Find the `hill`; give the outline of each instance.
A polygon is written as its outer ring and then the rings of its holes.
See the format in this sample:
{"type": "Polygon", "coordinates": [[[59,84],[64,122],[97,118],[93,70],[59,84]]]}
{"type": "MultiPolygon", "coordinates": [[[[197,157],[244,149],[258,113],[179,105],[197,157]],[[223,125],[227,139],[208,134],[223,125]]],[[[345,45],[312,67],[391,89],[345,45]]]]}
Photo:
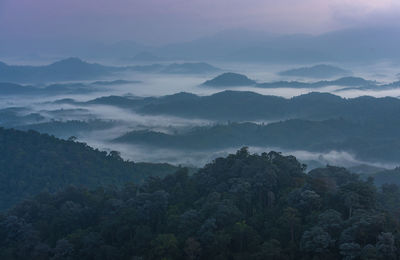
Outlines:
{"type": "Polygon", "coordinates": [[[159,148],[179,149],[188,151],[213,150],[236,148],[244,146],[269,147],[278,147],[287,151],[299,150],[322,153],[327,153],[331,151],[341,151],[351,154],[360,161],[380,163],[399,163],[400,135],[397,130],[400,122],[382,125],[367,121],[360,123],[340,119],[320,121],[313,121],[294,119],[264,125],[252,123],[234,123],[193,128],[180,133],[170,134],[144,130],[130,132],[114,140],[115,142],[133,144],[147,145],[159,148]]]}
{"type": "Polygon", "coordinates": [[[162,68],[161,73],[176,74],[199,74],[214,73],[219,71],[222,70],[218,68],[206,63],[174,63],[167,65],[163,70],[162,68]]]}
{"type": "Polygon", "coordinates": [[[124,68],[111,67],[93,63],[89,63],[76,58],[68,58],[48,65],[40,66],[25,66],[3,65],[0,71],[0,81],[19,83],[30,83],[58,81],[79,80],[90,80],[105,77],[119,71],[124,70],[124,68]]]}
{"type": "Polygon", "coordinates": [[[317,35],[301,34],[277,36],[261,42],[254,43],[243,47],[222,55],[225,60],[248,62],[280,62],[303,63],[338,62],[374,62],[383,60],[400,61],[400,56],[396,54],[394,43],[400,43],[399,30],[396,26],[365,26],[333,31],[317,35]],[[387,39],[383,43],[381,39],[387,39]],[[349,42],[356,43],[350,45],[349,42]]]}
{"type": "Polygon", "coordinates": [[[323,64],[319,64],[311,67],[305,67],[293,69],[288,70],[277,73],[282,76],[298,77],[319,78],[329,78],[351,74],[351,72],[347,70],[345,70],[339,67],[330,65],[323,64]]]}
{"type": "Polygon", "coordinates": [[[97,81],[90,83],[58,83],[40,86],[34,86],[3,82],[0,82],[0,94],[3,95],[17,96],[18,95],[41,95],[46,96],[50,95],[73,94],[85,94],[98,91],[103,91],[110,87],[120,85],[135,84],[142,83],[139,81],[113,80],[115,81],[97,81]]]}
{"type": "Polygon", "coordinates": [[[364,79],[359,77],[344,77],[334,80],[326,80],[314,82],[310,82],[288,81],[281,81],[275,82],[261,83],[257,84],[257,87],[266,88],[320,88],[330,86],[338,86],[343,87],[343,90],[348,89],[377,89],[381,87],[377,82],[369,80],[364,79]]]}
{"type": "Polygon", "coordinates": [[[221,87],[231,86],[232,87],[245,86],[249,86],[254,85],[257,83],[255,81],[248,78],[247,76],[235,73],[225,73],[203,83],[204,86],[221,87]]]}
{"type": "Polygon", "coordinates": [[[129,60],[133,61],[142,62],[151,62],[162,61],[166,59],[161,57],[160,57],[153,54],[150,52],[144,51],[135,55],[133,58],[129,59],[129,60]]]}
{"type": "Polygon", "coordinates": [[[400,187],[395,185],[387,185],[378,190],[369,179],[365,181],[359,179],[358,175],[347,172],[344,168],[329,167],[314,170],[306,175],[304,171],[306,166],[301,164],[292,156],[284,156],[275,152],[251,155],[245,148],[224,158],[219,158],[207,165],[191,176],[184,170],[163,178],[152,178],[142,185],[128,185],[121,189],[113,188],[93,190],[70,188],[55,194],[44,193],[32,200],[24,202],[0,217],[0,258],[5,259],[79,259],[200,259],[306,259],[351,259],[355,255],[362,255],[364,259],[395,259],[400,255],[396,246],[400,241],[396,232],[400,227],[397,220],[400,198],[400,187]]]}
{"type": "Polygon", "coordinates": [[[222,70],[209,64],[204,62],[192,63],[187,62],[185,63],[159,64],[144,65],[140,65],[128,66],[129,70],[146,73],[151,73],[172,74],[201,74],[214,73],[222,70]]]}
{"type": "Polygon", "coordinates": [[[5,127],[12,127],[24,124],[32,124],[39,123],[45,120],[43,116],[38,113],[33,113],[27,109],[22,107],[10,107],[8,108],[0,109],[0,126],[5,127]]]}
{"type": "Polygon", "coordinates": [[[378,84],[376,81],[368,80],[358,77],[353,77],[349,76],[340,78],[335,80],[324,80],[313,82],[287,81],[266,82],[262,83],[256,83],[256,81],[250,79],[244,75],[233,73],[224,73],[212,79],[207,81],[202,84],[203,86],[216,87],[229,87],[252,86],[262,88],[307,88],[314,89],[330,86],[338,86],[343,87],[343,90],[350,89],[389,89],[398,88],[398,82],[394,82],[390,84],[378,84]]]}
{"type": "MultiPolygon", "coordinates": [[[[127,109],[131,109],[141,114],[152,115],[169,115],[190,118],[200,118],[204,119],[229,121],[279,120],[293,118],[320,120],[340,117],[352,120],[364,120],[389,121],[398,122],[397,114],[400,109],[400,100],[396,98],[384,97],[386,98],[362,97],[347,99],[331,94],[314,92],[288,99],[280,97],[263,95],[252,92],[242,91],[224,91],[208,96],[199,96],[188,93],[181,93],[155,98],[134,98],[114,96],[99,98],[80,105],[101,104],[115,106],[127,109]]],[[[67,100],[63,102],[69,103],[74,101],[67,100]]]]}
{"type": "MultiPolygon", "coordinates": [[[[110,121],[97,119],[90,120],[79,120],[57,121],[54,120],[50,121],[32,124],[26,123],[22,123],[14,127],[16,129],[25,131],[32,130],[45,134],[53,135],[59,138],[66,139],[72,136],[79,138],[97,130],[104,130],[109,129],[118,125],[118,122],[114,121],[110,121]]],[[[68,110],[64,112],[70,114],[68,110]]]]}
{"type": "Polygon", "coordinates": [[[55,192],[72,185],[91,188],[114,185],[120,186],[128,182],[141,183],[149,176],[164,175],[174,172],[178,168],[165,164],[145,164],[123,161],[117,152],[106,153],[92,148],[83,143],[61,140],[51,136],[42,134],[32,131],[25,132],[11,129],[0,128],[0,210],[6,209],[18,202],[44,191],[55,192]]]}

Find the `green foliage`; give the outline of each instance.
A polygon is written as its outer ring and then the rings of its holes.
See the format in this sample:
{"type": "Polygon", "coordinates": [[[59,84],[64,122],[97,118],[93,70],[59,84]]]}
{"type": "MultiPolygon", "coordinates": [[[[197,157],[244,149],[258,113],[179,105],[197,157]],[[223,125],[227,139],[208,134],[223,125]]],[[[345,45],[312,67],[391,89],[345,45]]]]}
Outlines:
{"type": "Polygon", "coordinates": [[[48,135],[42,135],[33,131],[25,132],[0,128],[0,210],[6,209],[20,201],[42,192],[57,192],[71,185],[81,186],[89,188],[115,186],[119,187],[128,182],[140,183],[150,176],[163,176],[174,172],[179,168],[166,164],[151,164],[123,161],[117,152],[106,153],[92,148],[83,143],[61,140],[48,135]]]}
{"type": "Polygon", "coordinates": [[[304,167],[293,156],[284,156],[275,152],[252,155],[244,148],[225,158],[219,158],[190,176],[185,168],[163,178],[153,177],[140,185],[128,184],[124,186],[88,190],[84,188],[70,187],[54,194],[42,193],[33,200],[23,202],[0,217],[0,259],[270,259],[274,260],[301,259],[397,259],[399,255],[398,219],[400,192],[397,186],[386,186],[378,191],[370,181],[364,181],[342,168],[332,167],[314,170],[309,174],[304,174],[304,167]],[[349,194],[358,200],[347,199],[349,194]]]}

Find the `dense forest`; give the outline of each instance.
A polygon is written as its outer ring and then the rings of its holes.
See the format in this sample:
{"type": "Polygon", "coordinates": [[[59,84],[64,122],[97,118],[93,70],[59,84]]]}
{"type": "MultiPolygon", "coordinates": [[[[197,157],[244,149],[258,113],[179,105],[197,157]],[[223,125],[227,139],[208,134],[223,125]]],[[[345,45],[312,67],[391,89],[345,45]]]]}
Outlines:
{"type": "Polygon", "coordinates": [[[292,156],[284,156],[274,152],[252,155],[244,148],[225,158],[218,158],[191,176],[185,168],[163,178],[153,177],[140,185],[128,184],[123,187],[112,187],[89,190],[83,188],[71,187],[54,194],[44,192],[32,199],[21,203],[0,217],[0,259],[311,259],[398,259],[400,252],[399,218],[400,214],[400,188],[392,184],[385,184],[379,190],[374,186],[372,179],[362,180],[355,174],[351,174],[344,169],[330,166],[305,173],[306,166],[301,164],[292,156]]]}
{"type": "Polygon", "coordinates": [[[141,183],[151,175],[162,176],[175,172],[178,168],[167,164],[135,163],[123,160],[116,151],[107,152],[94,149],[83,143],[75,142],[73,137],[69,140],[61,140],[51,136],[32,131],[24,132],[16,130],[0,128],[0,210],[6,209],[23,199],[44,191],[53,192],[61,190],[70,185],[83,186],[91,188],[103,186],[121,186],[127,182],[141,183]]]}

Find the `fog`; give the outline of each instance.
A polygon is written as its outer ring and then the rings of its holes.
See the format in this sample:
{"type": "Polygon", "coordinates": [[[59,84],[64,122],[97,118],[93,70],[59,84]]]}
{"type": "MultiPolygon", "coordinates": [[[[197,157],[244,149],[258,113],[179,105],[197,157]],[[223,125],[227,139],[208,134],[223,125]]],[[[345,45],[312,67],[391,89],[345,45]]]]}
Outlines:
{"type": "MultiPolygon", "coordinates": [[[[234,153],[242,147],[233,147],[221,150],[192,151],[160,148],[142,145],[117,144],[108,142],[100,141],[97,137],[98,134],[108,135],[108,131],[104,131],[103,133],[97,132],[92,135],[81,139],[81,141],[85,142],[98,149],[108,151],[115,150],[119,151],[124,159],[137,162],[157,162],[162,163],[167,162],[172,164],[198,168],[210,163],[215,159],[219,157],[225,157],[230,154],[234,153]]],[[[351,167],[361,165],[369,165],[377,167],[391,169],[395,168],[397,164],[373,162],[369,162],[356,159],[351,153],[340,151],[331,151],[327,153],[321,153],[298,150],[289,150],[276,147],[256,147],[250,146],[248,150],[252,153],[256,153],[260,154],[266,152],[275,151],[280,152],[284,155],[293,155],[302,163],[306,164],[308,170],[328,165],[344,167],[351,167]]]]}
{"type": "MultiPolygon", "coordinates": [[[[114,150],[120,151],[123,157],[132,161],[159,162],[165,162],[199,167],[219,156],[224,156],[235,151],[241,147],[233,147],[228,149],[208,151],[191,151],[167,149],[162,149],[138,145],[116,144],[112,140],[132,130],[149,130],[172,134],[196,126],[207,126],[217,123],[209,120],[180,118],[172,116],[151,116],[139,114],[131,110],[102,105],[86,105],[53,103],[53,101],[68,98],[83,102],[110,95],[128,95],[136,97],[157,97],[184,92],[193,93],[200,96],[209,95],[225,90],[250,91],[266,95],[273,95],[288,98],[312,92],[327,92],[346,98],[352,98],[365,95],[377,97],[400,97],[400,88],[387,90],[359,90],[351,89],[343,90],[343,86],[331,86],[319,88],[275,88],[239,87],[211,88],[201,84],[223,72],[234,72],[246,75],[259,83],[266,82],[297,80],[307,82],[312,82],[317,80],[308,78],[285,77],[278,75],[279,71],[305,66],[297,63],[288,64],[231,63],[227,62],[212,62],[211,65],[221,68],[222,72],[196,75],[178,74],[144,73],[133,72],[117,74],[100,80],[115,80],[119,79],[141,81],[141,83],[106,86],[95,86],[96,90],[87,93],[60,95],[0,96],[0,108],[17,107],[27,108],[18,115],[27,115],[31,113],[38,113],[45,118],[40,122],[79,120],[87,121],[95,119],[113,122],[112,127],[91,132],[82,132],[77,141],[85,142],[91,146],[107,151],[114,150]]],[[[357,160],[354,155],[346,152],[331,151],[324,154],[305,151],[287,151],[277,147],[250,147],[250,151],[259,153],[272,150],[294,155],[300,160],[314,167],[328,164],[332,165],[351,166],[362,164],[367,164],[381,167],[392,168],[396,165],[367,162],[357,160]]],[[[383,83],[388,83],[398,80],[400,65],[390,62],[383,62],[374,64],[329,63],[351,71],[352,75],[383,83]]],[[[90,81],[66,82],[63,83],[79,83],[90,84],[96,80],[90,81]]],[[[254,123],[272,123],[261,120],[254,123]]],[[[316,64],[307,64],[311,66],[316,64]]]]}

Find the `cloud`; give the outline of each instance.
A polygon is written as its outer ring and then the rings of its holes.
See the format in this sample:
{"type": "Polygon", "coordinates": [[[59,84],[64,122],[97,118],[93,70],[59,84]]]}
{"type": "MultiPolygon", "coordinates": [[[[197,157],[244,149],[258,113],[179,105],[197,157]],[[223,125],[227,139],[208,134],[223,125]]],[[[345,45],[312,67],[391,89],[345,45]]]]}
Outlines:
{"type": "Polygon", "coordinates": [[[221,30],[233,28],[247,28],[286,33],[319,33],[327,31],[366,23],[372,19],[372,23],[395,21],[400,9],[397,0],[285,0],[278,1],[274,0],[191,0],[87,0],[0,0],[0,32],[4,35],[18,39],[61,40],[70,39],[74,37],[82,40],[116,41],[126,39],[130,39],[148,43],[164,43],[176,41],[189,40],[221,30]],[[390,19],[384,14],[389,14],[390,19]]]}

